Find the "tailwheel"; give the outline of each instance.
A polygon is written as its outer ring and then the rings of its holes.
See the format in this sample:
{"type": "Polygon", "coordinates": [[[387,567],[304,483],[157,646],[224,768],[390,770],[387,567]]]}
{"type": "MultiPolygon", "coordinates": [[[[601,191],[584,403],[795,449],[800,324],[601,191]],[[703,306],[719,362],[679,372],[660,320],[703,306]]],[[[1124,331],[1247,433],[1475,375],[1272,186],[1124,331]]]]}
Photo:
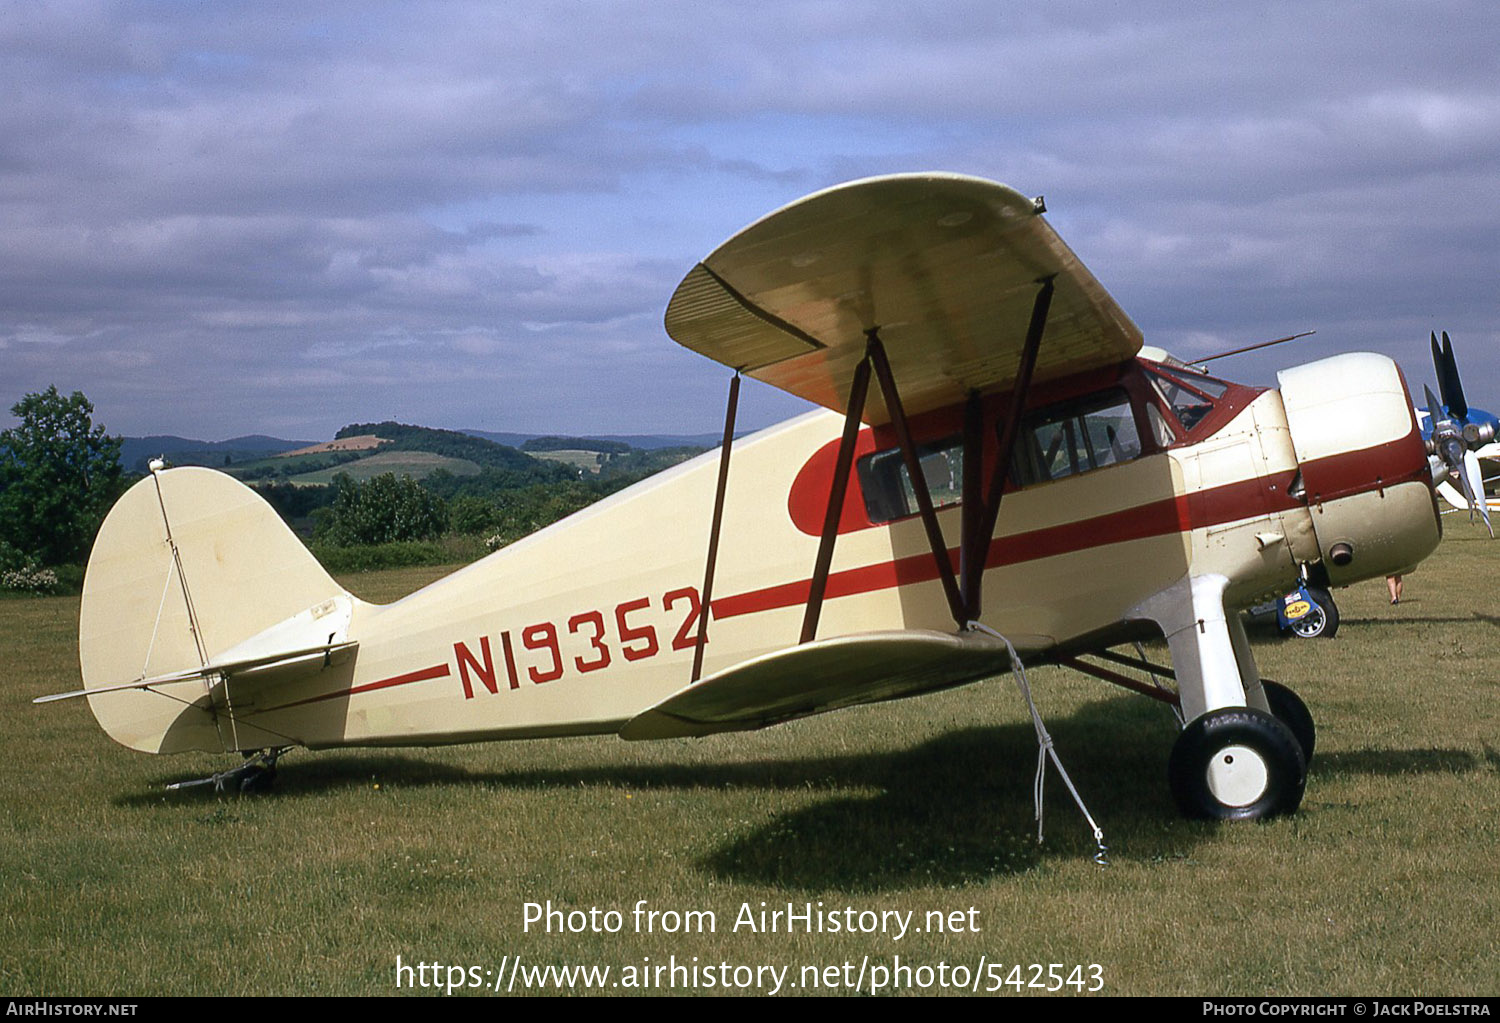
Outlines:
{"type": "Polygon", "coordinates": [[[1262,678],[1261,683],[1272,714],[1290,730],[1301,748],[1305,765],[1310,765],[1314,749],[1316,730],[1313,718],[1306,705],[1294,691],[1279,683],[1262,678]]]}
{"type": "Polygon", "coordinates": [[[1173,747],[1169,765],[1170,788],[1181,811],[1187,816],[1217,820],[1259,819],[1293,811],[1299,806],[1306,782],[1306,764],[1300,743],[1288,726],[1267,713],[1246,706],[1213,710],[1188,723],[1173,747]]]}
{"type": "Polygon", "coordinates": [[[279,747],[244,753],[244,763],[237,767],[200,779],[170,783],[166,787],[169,791],[199,786],[213,785],[216,792],[221,793],[228,791],[247,795],[264,793],[270,791],[276,778],[276,765],[279,758],[292,747],[279,747]]]}
{"type": "Polygon", "coordinates": [[[257,764],[244,767],[238,781],[238,789],[241,794],[261,794],[270,791],[274,785],[276,774],[274,765],[269,766],[257,764]]]}

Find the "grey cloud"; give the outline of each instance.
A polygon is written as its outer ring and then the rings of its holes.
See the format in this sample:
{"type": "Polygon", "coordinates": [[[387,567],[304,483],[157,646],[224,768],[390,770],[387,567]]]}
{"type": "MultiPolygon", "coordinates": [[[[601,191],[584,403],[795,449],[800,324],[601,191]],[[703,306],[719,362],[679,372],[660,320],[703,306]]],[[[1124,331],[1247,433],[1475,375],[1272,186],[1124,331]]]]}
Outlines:
{"type": "Polygon", "coordinates": [[[1491,7],[1480,3],[1196,5],[1075,1],[1041,4],[769,1],[747,5],[658,0],[649,3],[467,2],[312,5],[275,0],[165,5],[21,0],[0,10],[0,287],[0,376],[17,396],[51,383],[84,389],[122,430],[217,435],[288,426],[309,437],[400,410],[437,426],[649,430],[671,416],[692,432],[715,428],[719,370],[679,351],[661,334],[660,311],[683,271],[723,235],[797,195],[847,177],[928,168],[974,172],[1048,195],[1054,224],[1154,339],[1191,348],[1317,326],[1317,344],[1397,348],[1432,324],[1476,340],[1465,371],[1493,380],[1500,98],[1491,7]]]}

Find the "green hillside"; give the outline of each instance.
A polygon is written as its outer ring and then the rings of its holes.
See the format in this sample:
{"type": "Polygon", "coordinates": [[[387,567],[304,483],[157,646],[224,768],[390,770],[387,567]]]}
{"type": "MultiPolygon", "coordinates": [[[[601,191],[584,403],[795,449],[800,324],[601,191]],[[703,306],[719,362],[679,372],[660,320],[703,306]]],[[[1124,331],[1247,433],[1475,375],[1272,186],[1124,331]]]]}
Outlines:
{"type": "Polygon", "coordinates": [[[440,469],[457,476],[471,476],[481,473],[481,466],[472,461],[419,450],[400,451],[383,448],[362,457],[334,466],[289,477],[289,482],[302,486],[331,484],[336,475],[343,473],[358,481],[363,481],[385,473],[411,477],[420,480],[440,469]]]}
{"type": "Polygon", "coordinates": [[[538,460],[512,447],[463,433],[386,421],[378,424],[351,424],[338,431],[334,439],[372,434],[390,442],[381,446],[381,452],[421,451],[469,461],[481,467],[523,472],[539,472],[550,478],[554,471],[538,460]]]}

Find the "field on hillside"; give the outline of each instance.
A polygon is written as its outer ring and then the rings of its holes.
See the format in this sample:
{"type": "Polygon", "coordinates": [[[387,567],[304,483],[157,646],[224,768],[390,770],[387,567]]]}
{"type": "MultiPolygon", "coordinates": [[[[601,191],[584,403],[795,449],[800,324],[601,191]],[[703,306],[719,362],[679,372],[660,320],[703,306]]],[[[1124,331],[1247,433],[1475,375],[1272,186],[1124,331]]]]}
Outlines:
{"type": "Polygon", "coordinates": [[[543,460],[560,462],[573,468],[593,473],[600,472],[600,452],[577,449],[556,449],[558,450],[528,451],[532,456],[543,460]]]}
{"type": "Polygon", "coordinates": [[[444,469],[457,476],[477,475],[481,467],[472,461],[423,451],[399,450],[380,452],[334,467],[288,477],[290,482],[300,485],[328,485],[340,473],[346,474],[356,481],[363,482],[386,473],[420,479],[440,469],[444,469]]]}
{"type": "MultiPolygon", "coordinates": [[[[1318,747],[1300,813],[1263,824],[1217,826],[1178,819],[1164,783],[1174,723],[1161,706],[1056,668],[1032,671],[1032,688],[1064,762],[1106,835],[1111,866],[1095,866],[1092,838],[1053,772],[1047,788],[1045,842],[1038,846],[1031,794],[1037,743],[1023,703],[1009,677],[934,696],[847,711],[750,734],[635,745],[606,736],[422,750],[295,752],[285,757],[273,795],[242,798],[162,788],[228,766],[226,757],[151,758],[113,745],[80,701],[38,708],[30,698],[76,687],[76,598],[0,600],[0,715],[9,765],[0,775],[0,987],[10,995],[395,994],[454,979],[537,993],[543,967],[610,969],[592,990],[615,994],[666,987],[769,992],[869,991],[882,976],[905,992],[1033,982],[1059,963],[1063,994],[1098,986],[1113,995],[1496,995],[1500,967],[1495,849],[1500,845],[1500,544],[1452,520],[1440,551],[1407,580],[1406,601],[1391,608],[1380,580],[1336,593],[1344,619],[1336,639],[1304,641],[1254,634],[1261,670],[1299,690],[1319,722],[1318,747]],[[906,934],[785,931],[787,904],[820,920],[909,922],[906,934]],[[548,904],[568,916],[527,926],[528,904],[548,904]],[[783,911],[775,933],[760,929],[761,911],[783,911]]],[[[355,575],[345,583],[366,599],[390,600],[440,573],[425,569],[355,575]]]]}

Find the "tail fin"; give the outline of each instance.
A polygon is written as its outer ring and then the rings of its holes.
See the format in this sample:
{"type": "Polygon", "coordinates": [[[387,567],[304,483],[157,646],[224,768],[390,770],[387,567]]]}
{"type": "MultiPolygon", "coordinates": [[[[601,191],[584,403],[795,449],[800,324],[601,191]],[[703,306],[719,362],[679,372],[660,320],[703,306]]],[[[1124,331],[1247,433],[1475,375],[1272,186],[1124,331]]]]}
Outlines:
{"type": "Polygon", "coordinates": [[[87,567],[80,618],[80,659],[85,690],[111,689],[89,695],[90,706],[103,729],[120,744],[147,752],[242,749],[287,743],[271,737],[239,734],[212,673],[200,671],[205,666],[275,662],[280,651],[307,656],[309,648],[344,641],[354,599],[333,580],[263,498],[230,477],[208,469],[187,467],[157,472],[133,486],[111,510],[99,532],[87,567]],[[175,677],[149,688],[122,688],[120,683],[175,677]]]}

